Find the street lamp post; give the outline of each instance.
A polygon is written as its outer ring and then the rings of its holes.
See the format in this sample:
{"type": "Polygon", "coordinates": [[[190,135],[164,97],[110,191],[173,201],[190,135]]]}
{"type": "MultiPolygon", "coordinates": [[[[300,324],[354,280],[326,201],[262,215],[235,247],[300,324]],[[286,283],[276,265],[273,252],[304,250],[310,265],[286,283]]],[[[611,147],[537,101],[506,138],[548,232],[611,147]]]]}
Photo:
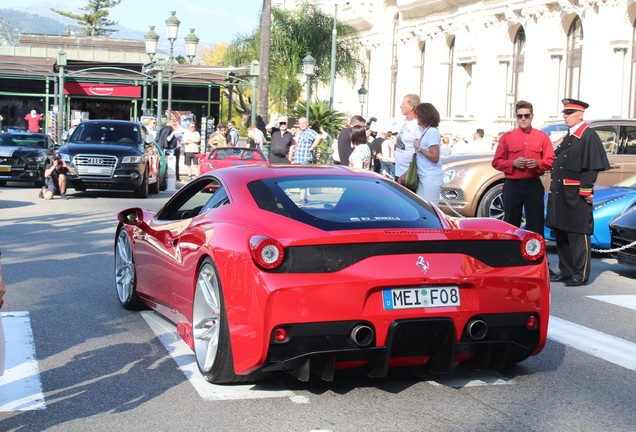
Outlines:
{"type": "Polygon", "coordinates": [[[364,87],[364,83],[358,90],[359,100],[359,102],[361,106],[361,116],[364,116],[364,105],[366,104],[367,100],[367,96],[368,90],[364,87]]]}
{"type": "Polygon", "coordinates": [[[57,133],[57,141],[61,146],[62,140],[62,136],[64,129],[64,114],[65,110],[64,89],[64,80],[65,68],[67,65],[67,56],[64,50],[58,51],[57,64],[59,72],[59,94],[58,98],[59,102],[58,110],[57,133]]]}
{"type": "Polygon", "coordinates": [[[315,59],[311,56],[309,52],[303,59],[303,67],[304,73],[306,77],[306,117],[309,121],[309,108],[311,92],[311,78],[314,74],[315,59]]]}
{"type": "Polygon", "coordinates": [[[167,36],[170,43],[169,61],[168,68],[168,95],[167,110],[170,111],[172,110],[172,80],[174,72],[174,43],[178,36],[178,32],[180,23],[179,19],[176,16],[176,11],[171,11],[171,16],[165,21],[167,32],[167,36]]]}
{"type": "Polygon", "coordinates": [[[260,64],[257,60],[253,60],[250,65],[250,73],[252,84],[252,103],[251,122],[252,126],[256,124],[256,89],[257,79],[260,73],[260,64]]]}
{"type": "MultiPolygon", "coordinates": [[[[180,22],[176,15],[176,11],[171,11],[171,16],[165,21],[167,30],[167,36],[170,43],[170,50],[167,64],[163,64],[157,61],[153,68],[157,75],[158,88],[157,95],[157,119],[158,127],[162,126],[162,95],[163,89],[162,84],[164,71],[168,72],[168,93],[167,110],[172,111],[172,81],[175,70],[174,47],[174,43],[178,36],[178,31],[180,22]]],[[[145,34],[146,52],[150,57],[151,63],[157,51],[159,36],[154,30],[155,26],[150,26],[150,30],[145,34]]],[[[194,32],[194,29],[190,29],[190,33],[185,37],[186,51],[186,55],[189,59],[191,65],[196,55],[199,39],[194,32]]]]}
{"type": "MultiPolygon", "coordinates": [[[[146,48],[146,52],[149,56],[152,63],[157,50],[157,48],[159,37],[159,35],[154,31],[155,27],[150,25],[150,29],[144,36],[146,48]]],[[[162,114],[161,116],[162,108],[162,72],[160,69],[157,75],[158,84],[157,95],[157,129],[160,129],[162,125],[162,114]]]]}
{"type": "Polygon", "coordinates": [[[198,45],[199,39],[195,33],[194,34],[195,29],[191,28],[189,34],[185,38],[186,52],[186,56],[188,57],[190,65],[192,65],[194,57],[196,56],[197,47],[198,45]]]}

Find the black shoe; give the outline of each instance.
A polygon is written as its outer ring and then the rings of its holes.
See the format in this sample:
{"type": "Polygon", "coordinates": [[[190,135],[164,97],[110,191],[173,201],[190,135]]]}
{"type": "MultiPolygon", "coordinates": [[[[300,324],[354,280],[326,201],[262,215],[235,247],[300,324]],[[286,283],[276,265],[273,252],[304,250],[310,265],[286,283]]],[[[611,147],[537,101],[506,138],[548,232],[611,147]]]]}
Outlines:
{"type": "Polygon", "coordinates": [[[567,276],[563,275],[560,273],[554,273],[554,272],[550,274],[550,281],[553,282],[566,282],[570,280],[571,278],[571,276],[567,276]]]}
{"type": "Polygon", "coordinates": [[[565,281],[565,286],[573,287],[576,286],[582,286],[587,284],[587,282],[585,282],[579,279],[575,278],[568,279],[570,280],[565,281]]]}

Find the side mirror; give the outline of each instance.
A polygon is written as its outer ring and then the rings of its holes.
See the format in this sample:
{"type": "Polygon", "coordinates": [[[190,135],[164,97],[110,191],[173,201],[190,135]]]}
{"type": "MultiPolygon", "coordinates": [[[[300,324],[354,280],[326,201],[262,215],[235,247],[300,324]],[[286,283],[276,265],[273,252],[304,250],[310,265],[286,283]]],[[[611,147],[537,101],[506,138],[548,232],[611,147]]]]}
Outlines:
{"type": "Polygon", "coordinates": [[[129,225],[140,226],[143,221],[143,210],[139,208],[130,208],[119,212],[118,217],[119,222],[125,225],[129,225]]]}

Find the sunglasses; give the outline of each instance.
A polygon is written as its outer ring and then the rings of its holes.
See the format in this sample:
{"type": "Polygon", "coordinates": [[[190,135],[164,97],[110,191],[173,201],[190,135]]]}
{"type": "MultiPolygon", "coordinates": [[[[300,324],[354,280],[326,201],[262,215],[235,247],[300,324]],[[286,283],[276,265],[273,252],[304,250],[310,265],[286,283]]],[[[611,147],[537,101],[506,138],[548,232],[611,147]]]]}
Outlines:
{"type": "Polygon", "coordinates": [[[286,124],[285,125],[288,123],[284,122],[279,122],[279,126],[280,125],[286,124]]]}
{"type": "Polygon", "coordinates": [[[518,114],[516,115],[517,119],[528,119],[530,118],[532,114],[530,113],[526,113],[528,114],[518,114]]]}
{"type": "Polygon", "coordinates": [[[564,110],[561,112],[565,115],[571,115],[578,111],[576,110],[564,110]]]}

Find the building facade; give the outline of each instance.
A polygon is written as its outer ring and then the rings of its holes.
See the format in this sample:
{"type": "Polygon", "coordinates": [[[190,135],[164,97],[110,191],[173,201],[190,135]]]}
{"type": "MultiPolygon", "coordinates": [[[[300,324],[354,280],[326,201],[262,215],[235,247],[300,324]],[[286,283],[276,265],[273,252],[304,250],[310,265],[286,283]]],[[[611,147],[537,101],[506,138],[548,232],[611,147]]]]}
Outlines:
{"type": "Polygon", "coordinates": [[[173,111],[192,112],[198,120],[203,117],[219,119],[221,87],[225,85],[226,71],[201,66],[177,65],[171,69],[166,68],[166,58],[155,58],[155,62],[161,62],[164,66],[161,75],[146,53],[144,41],[124,39],[91,37],[23,34],[16,46],[0,41],[0,129],[14,128],[19,129],[26,127],[25,115],[33,110],[43,114],[46,120],[41,128],[55,138],[59,135],[57,108],[62,107],[65,113],[62,129],[68,129],[71,117],[80,114],[85,118],[138,120],[144,115],[156,115],[159,105],[163,113],[168,107],[168,98],[173,111]],[[171,71],[173,85],[168,85],[171,71]],[[62,51],[64,60],[60,64],[62,51]]]}
{"type": "MultiPolygon", "coordinates": [[[[399,106],[405,94],[414,93],[436,106],[442,116],[441,132],[469,136],[479,127],[491,136],[514,127],[514,103],[521,99],[533,102],[535,114],[534,126],[561,121],[561,99],[567,96],[591,103],[585,118],[636,117],[636,0],[481,0],[366,0],[337,2],[337,18],[354,26],[360,31],[362,55],[366,63],[366,71],[356,86],[343,82],[335,82],[335,108],[355,114],[360,112],[357,90],[361,83],[368,89],[367,102],[362,108],[364,116],[385,119],[400,116],[399,106]]],[[[334,3],[322,2],[326,11],[334,13],[334,3]]],[[[324,97],[326,89],[320,89],[320,98],[324,97]]]]}

